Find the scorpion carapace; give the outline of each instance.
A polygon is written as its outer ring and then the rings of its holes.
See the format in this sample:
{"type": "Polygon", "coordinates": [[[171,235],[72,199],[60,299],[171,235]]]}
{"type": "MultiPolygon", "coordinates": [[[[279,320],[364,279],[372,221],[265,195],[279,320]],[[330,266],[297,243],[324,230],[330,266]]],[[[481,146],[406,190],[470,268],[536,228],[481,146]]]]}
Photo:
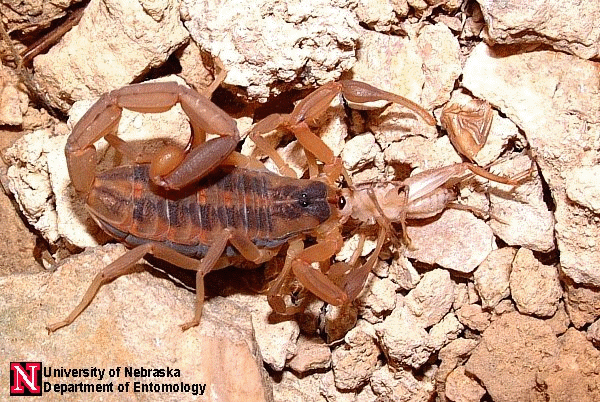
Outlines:
{"type": "MultiPolygon", "coordinates": [[[[256,246],[273,249],[282,245],[294,236],[311,230],[324,222],[336,213],[337,203],[336,193],[321,181],[294,179],[265,171],[255,171],[232,167],[221,167],[195,185],[189,186],[181,190],[166,190],[150,182],[148,163],[119,167],[100,173],[97,177],[87,197],[88,209],[95,221],[110,235],[132,247],[151,242],[159,242],[189,257],[202,258],[215,240],[215,234],[227,229],[236,231],[250,239],[256,246]]],[[[230,245],[226,250],[225,256],[240,255],[230,245]]]]}

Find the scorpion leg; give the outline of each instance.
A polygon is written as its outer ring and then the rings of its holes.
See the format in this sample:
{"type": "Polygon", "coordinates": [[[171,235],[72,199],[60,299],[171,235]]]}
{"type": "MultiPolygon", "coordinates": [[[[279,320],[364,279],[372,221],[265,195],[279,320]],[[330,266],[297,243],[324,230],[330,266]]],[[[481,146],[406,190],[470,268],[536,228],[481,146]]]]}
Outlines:
{"type": "Polygon", "coordinates": [[[86,113],[75,126],[67,142],[65,150],[69,172],[75,188],[79,191],[87,192],[93,183],[96,163],[96,150],[93,144],[99,139],[116,132],[123,108],[138,112],[155,113],[166,111],[179,102],[190,120],[192,135],[189,151],[177,150],[172,146],[156,156],[151,168],[153,181],[166,188],[178,189],[199,180],[225,159],[236,147],[240,137],[235,121],[222,110],[197,92],[173,82],[136,84],[112,91],[102,96],[86,113]],[[204,142],[206,132],[219,134],[217,138],[204,142]],[[202,143],[194,148],[191,144],[198,142],[202,143]]]}
{"type": "MultiPolygon", "coordinates": [[[[359,267],[353,268],[354,264],[340,263],[334,264],[331,268],[332,272],[328,275],[340,278],[337,282],[347,295],[349,301],[356,299],[363,289],[369,274],[377,261],[383,245],[386,239],[387,231],[383,226],[380,226],[375,250],[371,254],[366,262],[359,267]]],[[[360,248],[362,251],[362,246],[360,248]]]]}
{"type": "Polygon", "coordinates": [[[296,255],[302,251],[304,245],[302,240],[298,239],[290,242],[287,250],[286,257],[283,268],[267,292],[267,299],[269,304],[274,311],[280,314],[291,315],[302,311],[301,307],[287,307],[282,295],[285,288],[291,277],[291,264],[296,255]]]}
{"type": "Polygon", "coordinates": [[[182,268],[196,271],[196,303],[194,319],[181,325],[183,331],[199,324],[204,300],[204,276],[218,265],[219,260],[227,244],[231,242],[245,258],[259,263],[272,257],[272,254],[278,252],[271,250],[260,250],[248,240],[236,232],[225,230],[214,238],[218,239],[210,247],[205,257],[199,260],[186,256],[170,248],[159,243],[147,243],[136,247],[128,251],[97,274],[85,293],[81,301],[64,320],[46,326],[49,332],[53,332],[72,323],[88,306],[103,285],[121,276],[134,272],[136,263],[148,254],[182,268]]]}
{"type": "Polygon", "coordinates": [[[307,151],[325,164],[324,172],[333,183],[341,173],[349,184],[350,178],[342,164],[341,159],[335,156],[329,147],[316,135],[311,131],[308,125],[324,114],[334,98],[341,94],[347,101],[356,104],[364,104],[382,100],[399,104],[410,109],[422,118],[427,124],[435,125],[436,121],[427,111],[415,103],[405,98],[390,92],[384,91],[362,82],[350,80],[344,80],[337,82],[331,82],[320,87],[298,103],[290,114],[274,114],[258,122],[249,134],[251,138],[263,152],[270,156],[280,169],[285,169],[285,164],[281,158],[277,156],[275,150],[262,139],[260,135],[276,129],[282,127],[292,132],[307,151]]]}
{"type": "Polygon", "coordinates": [[[268,292],[268,300],[270,305],[277,313],[289,315],[294,314],[303,310],[303,306],[288,307],[283,299],[282,292],[290,278],[292,272],[304,287],[309,291],[322,300],[333,305],[341,305],[347,302],[348,298],[345,292],[330,279],[318,269],[312,268],[311,263],[326,260],[334,254],[326,244],[316,244],[304,249],[304,244],[302,240],[297,240],[290,243],[283,269],[268,292]]]}
{"type": "MultiPolygon", "coordinates": [[[[241,232],[226,229],[219,233],[215,237],[216,241],[211,245],[207,253],[198,264],[197,260],[192,259],[196,264],[190,267],[174,262],[173,263],[184,268],[196,270],[196,305],[194,318],[190,321],[181,325],[182,330],[186,330],[192,327],[199,325],[204,301],[204,276],[214,269],[219,259],[223,253],[228,243],[231,243],[240,253],[246,259],[258,263],[266,261],[270,259],[276,254],[278,250],[263,250],[259,249],[252,243],[250,239],[241,232]]],[[[169,248],[165,252],[178,254],[186,259],[190,258],[176,252],[169,248]]],[[[165,259],[161,256],[156,255],[158,258],[165,259]]],[[[185,263],[188,260],[181,260],[185,263]]]]}
{"type": "Polygon", "coordinates": [[[293,259],[291,263],[292,272],[305,288],[324,301],[333,305],[340,305],[344,304],[349,300],[348,296],[344,290],[334,283],[330,277],[319,270],[312,267],[312,263],[327,261],[339,251],[342,243],[340,232],[336,230],[327,234],[324,239],[318,239],[317,243],[301,250],[293,259]]]}

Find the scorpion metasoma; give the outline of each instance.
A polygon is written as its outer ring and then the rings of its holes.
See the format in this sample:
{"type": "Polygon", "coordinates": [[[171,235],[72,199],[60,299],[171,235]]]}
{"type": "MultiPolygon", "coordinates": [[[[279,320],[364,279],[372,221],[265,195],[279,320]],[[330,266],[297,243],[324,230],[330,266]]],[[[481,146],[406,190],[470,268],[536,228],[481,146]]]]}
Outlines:
{"type": "MultiPolygon", "coordinates": [[[[286,306],[282,292],[293,276],[302,286],[327,303],[341,305],[357,297],[387,238],[393,234],[392,222],[402,224],[404,240],[408,242],[405,228],[406,220],[433,216],[441,212],[455,197],[452,187],[467,175],[476,174],[498,182],[516,185],[516,181],[494,175],[472,164],[464,163],[424,172],[403,181],[353,185],[341,162],[317,135],[312,133],[309,124],[325,112],[334,98],[341,94],[346,101],[362,104],[381,100],[400,104],[410,109],[430,125],[436,125],[433,117],[421,107],[404,98],[357,81],[340,81],[324,85],[299,102],[290,115],[270,115],[251,128],[249,136],[276,163],[283,175],[270,172],[258,161],[235,152],[240,136],[235,121],[206,97],[174,82],[136,84],[112,91],[101,97],[75,125],[65,148],[68,169],[74,188],[85,197],[89,212],[102,230],[132,248],[97,274],[81,301],[65,319],[46,327],[52,332],[73,322],[90,303],[102,285],[129,272],[141,258],[150,255],[186,269],[196,271],[196,305],[193,319],[182,325],[183,330],[199,324],[204,298],[204,277],[208,272],[247,260],[257,264],[270,260],[287,244],[286,257],[282,269],[268,291],[268,300],[274,310],[281,313],[298,312],[298,306],[286,306]],[[139,112],[164,112],[179,102],[190,120],[192,134],[186,149],[168,145],[150,159],[136,154],[129,144],[115,136],[123,108],[139,112]],[[361,266],[357,252],[350,261],[329,265],[330,258],[339,252],[343,243],[342,226],[349,218],[379,226],[375,250],[361,266]],[[305,149],[309,163],[310,179],[298,179],[273,148],[262,138],[262,134],[282,127],[293,133],[305,149]],[[136,163],[117,167],[95,174],[97,156],[94,143],[102,137],[136,163]],[[348,187],[340,189],[336,183],[343,175],[348,187]],[[206,133],[218,134],[216,138],[206,141],[206,133]]],[[[360,249],[365,240],[361,234],[360,249]]]]}

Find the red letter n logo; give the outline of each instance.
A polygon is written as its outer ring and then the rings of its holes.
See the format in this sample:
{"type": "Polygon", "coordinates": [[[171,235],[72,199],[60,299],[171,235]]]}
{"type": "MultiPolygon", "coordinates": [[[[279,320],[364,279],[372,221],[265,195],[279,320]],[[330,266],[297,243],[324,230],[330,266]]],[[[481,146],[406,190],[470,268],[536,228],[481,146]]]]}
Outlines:
{"type": "Polygon", "coordinates": [[[10,395],[13,396],[21,395],[26,396],[42,396],[42,362],[10,362],[10,395]]]}

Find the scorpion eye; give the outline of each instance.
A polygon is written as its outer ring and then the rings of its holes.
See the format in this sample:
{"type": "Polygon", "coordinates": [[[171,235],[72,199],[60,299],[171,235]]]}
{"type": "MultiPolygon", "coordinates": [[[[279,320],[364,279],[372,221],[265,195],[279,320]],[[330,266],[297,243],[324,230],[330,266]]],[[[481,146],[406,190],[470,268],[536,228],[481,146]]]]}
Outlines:
{"type": "Polygon", "coordinates": [[[301,207],[306,207],[310,205],[310,202],[307,200],[308,196],[306,193],[302,193],[300,198],[299,203],[301,207]]]}
{"type": "Polygon", "coordinates": [[[344,208],[346,205],[346,201],[344,197],[342,196],[340,196],[337,203],[340,210],[344,209],[344,208]]]}

